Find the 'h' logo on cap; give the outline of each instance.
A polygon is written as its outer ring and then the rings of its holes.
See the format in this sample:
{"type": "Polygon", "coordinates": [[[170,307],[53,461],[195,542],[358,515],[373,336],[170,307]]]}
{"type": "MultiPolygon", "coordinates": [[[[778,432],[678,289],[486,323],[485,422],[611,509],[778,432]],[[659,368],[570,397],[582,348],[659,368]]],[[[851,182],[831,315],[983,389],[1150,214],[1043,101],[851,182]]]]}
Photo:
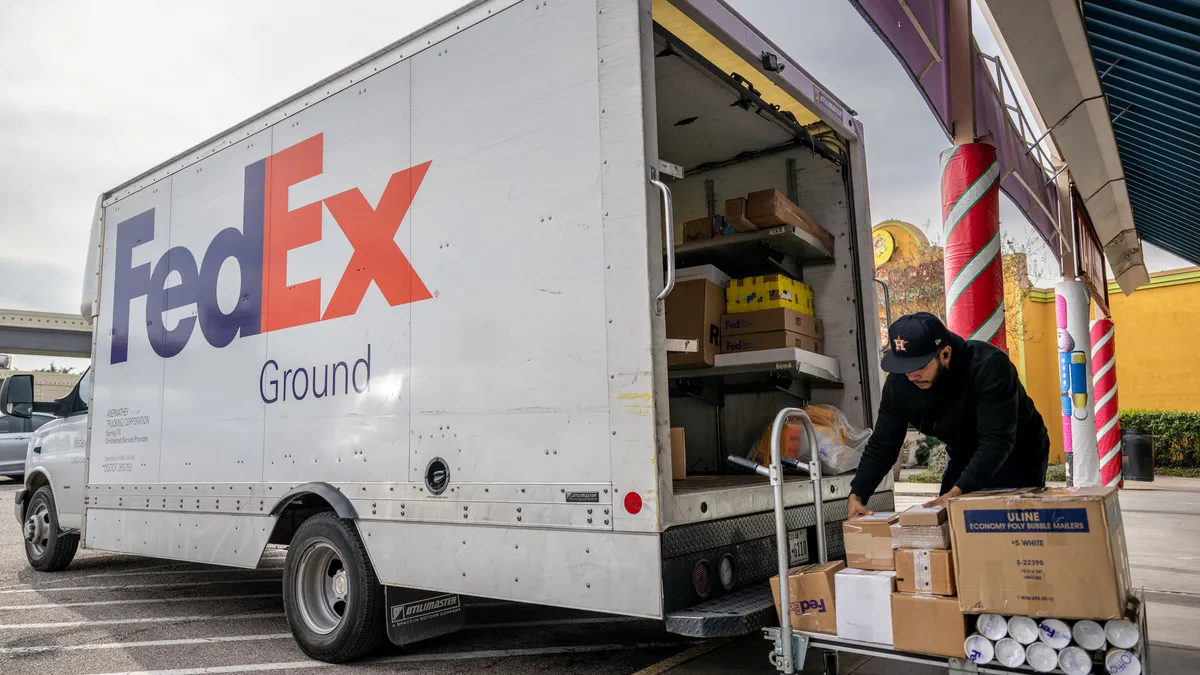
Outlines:
{"type": "Polygon", "coordinates": [[[898,337],[893,340],[895,351],[900,352],[906,352],[907,341],[898,337]]]}

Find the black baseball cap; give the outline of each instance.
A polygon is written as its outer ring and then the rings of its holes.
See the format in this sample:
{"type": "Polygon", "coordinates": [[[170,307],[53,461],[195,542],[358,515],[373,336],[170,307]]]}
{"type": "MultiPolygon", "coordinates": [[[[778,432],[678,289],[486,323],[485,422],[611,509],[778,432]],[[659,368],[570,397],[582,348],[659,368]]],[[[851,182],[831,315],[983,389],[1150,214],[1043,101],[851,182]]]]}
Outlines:
{"type": "Polygon", "coordinates": [[[927,365],[947,342],[949,331],[936,315],[926,312],[918,312],[898,319],[889,326],[888,344],[882,360],[882,368],[888,373],[903,374],[915,371],[927,365]]]}

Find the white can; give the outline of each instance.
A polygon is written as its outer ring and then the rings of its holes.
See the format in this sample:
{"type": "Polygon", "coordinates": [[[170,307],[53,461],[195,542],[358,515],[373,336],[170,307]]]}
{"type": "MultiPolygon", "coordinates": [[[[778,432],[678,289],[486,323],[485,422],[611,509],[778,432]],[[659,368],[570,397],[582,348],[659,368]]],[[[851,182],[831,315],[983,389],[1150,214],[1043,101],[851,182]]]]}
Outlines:
{"type": "Polygon", "coordinates": [[[1012,637],[1008,637],[1000,640],[994,645],[995,658],[999,663],[1007,667],[1014,668],[1020,666],[1025,663],[1026,658],[1025,649],[1023,645],[1012,637]]]}
{"type": "Polygon", "coordinates": [[[1039,640],[1039,629],[1036,621],[1030,617],[1024,616],[1013,616],[1008,621],[1008,635],[1024,646],[1039,640]]]}
{"type": "Polygon", "coordinates": [[[1058,658],[1058,663],[1060,667],[1066,675],[1089,675],[1092,671],[1092,660],[1090,654],[1079,646],[1068,646],[1059,653],[1058,658]]]}
{"type": "Polygon", "coordinates": [[[1106,646],[1107,641],[1105,631],[1097,622],[1089,620],[1076,621],[1072,629],[1072,636],[1076,643],[1085,650],[1094,651],[1098,651],[1103,650],[1106,646]]]}
{"type": "Polygon", "coordinates": [[[1108,642],[1115,647],[1122,649],[1130,649],[1136,646],[1140,639],[1140,634],[1137,626],[1130,621],[1122,619],[1123,620],[1111,620],[1106,622],[1105,627],[1105,632],[1108,642]]]}
{"type": "Polygon", "coordinates": [[[1065,622],[1055,619],[1044,619],[1039,625],[1040,640],[1055,650],[1063,649],[1071,643],[1071,631],[1065,622]]]}
{"type": "Polygon", "coordinates": [[[1105,663],[1107,672],[1111,675],[1140,675],[1142,671],[1140,660],[1136,654],[1124,649],[1111,649],[1106,653],[1105,663]]]}
{"type": "Polygon", "coordinates": [[[1058,656],[1055,650],[1043,642],[1034,642],[1026,647],[1026,659],[1029,665],[1037,672],[1052,672],[1058,665],[1058,656]]]}
{"type": "Polygon", "coordinates": [[[982,665],[989,663],[993,660],[995,653],[993,644],[990,640],[983,636],[978,634],[974,634],[965,639],[964,646],[965,653],[969,660],[976,664],[982,665]]]}
{"type": "Polygon", "coordinates": [[[982,614],[977,618],[976,627],[981,635],[994,642],[1006,637],[1008,633],[1008,625],[1004,618],[998,615],[992,614],[982,614]]]}

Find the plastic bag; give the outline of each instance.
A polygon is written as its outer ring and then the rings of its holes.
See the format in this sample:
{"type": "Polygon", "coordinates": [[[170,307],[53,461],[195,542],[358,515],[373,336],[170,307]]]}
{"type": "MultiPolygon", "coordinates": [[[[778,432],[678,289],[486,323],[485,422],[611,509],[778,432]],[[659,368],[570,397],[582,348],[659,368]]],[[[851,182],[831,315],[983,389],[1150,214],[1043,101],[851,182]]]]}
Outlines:
{"type": "MultiPolygon", "coordinates": [[[[846,473],[857,468],[865,445],[871,434],[870,430],[853,427],[843,413],[835,407],[826,405],[810,405],[804,409],[812,422],[818,438],[820,463],[823,475],[836,475],[846,473]]],[[[799,423],[784,424],[781,440],[781,450],[784,456],[807,462],[810,454],[803,425],[799,423]]],[[[756,443],[747,454],[747,458],[765,465],[770,461],[770,427],[769,423],[764,429],[756,443]]]]}

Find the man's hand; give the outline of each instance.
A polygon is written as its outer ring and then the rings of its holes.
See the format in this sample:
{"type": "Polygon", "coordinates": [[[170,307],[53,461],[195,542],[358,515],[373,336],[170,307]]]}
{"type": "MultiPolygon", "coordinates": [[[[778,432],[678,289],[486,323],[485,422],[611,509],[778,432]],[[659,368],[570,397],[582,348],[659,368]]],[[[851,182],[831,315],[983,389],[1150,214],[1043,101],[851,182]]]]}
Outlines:
{"type": "Polygon", "coordinates": [[[953,498],[962,495],[963,491],[958,487],[954,486],[946,494],[942,495],[937,498],[926,503],[922,506],[929,507],[948,507],[948,501],[953,498]]]}
{"type": "Polygon", "coordinates": [[[851,494],[848,500],[848,519],[866,515],[873,515],[873,512],[865,508],[857,494],[851,494]]]}

